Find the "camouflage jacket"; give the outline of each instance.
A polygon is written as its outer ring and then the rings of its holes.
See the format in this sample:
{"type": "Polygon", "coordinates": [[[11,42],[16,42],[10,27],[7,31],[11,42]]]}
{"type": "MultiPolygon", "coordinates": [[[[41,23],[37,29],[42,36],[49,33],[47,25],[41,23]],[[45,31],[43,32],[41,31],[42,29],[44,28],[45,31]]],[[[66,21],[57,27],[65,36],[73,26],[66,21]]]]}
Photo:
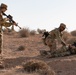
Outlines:
{"type": "Polygon", "coordinates": [[[2,13],[0,13],[0,32],[2,30],[2,26],[7,27],[9,27],[13,24],[11,23],[6,21],[3,17],[2,13]]]}
{"type": "Polygon", "coordinates": [[[56,39],[60,42],[64,42],[62,38],[62,34],[59,30],[59,28],[55,28],[55,29],[49,32],[52,39],[55,40],[56,39]]]}

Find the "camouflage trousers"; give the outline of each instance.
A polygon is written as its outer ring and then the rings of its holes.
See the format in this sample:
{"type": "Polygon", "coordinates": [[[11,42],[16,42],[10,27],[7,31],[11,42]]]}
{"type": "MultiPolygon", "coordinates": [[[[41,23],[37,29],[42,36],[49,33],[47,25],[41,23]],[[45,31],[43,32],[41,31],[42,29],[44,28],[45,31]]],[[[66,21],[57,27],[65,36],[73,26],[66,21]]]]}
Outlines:
{"type": "Polygon", "coordinates": [[[48,51],[42,51],[39,53],[43,56],[50,57],[61,57],[70,55],[71,53],[66,46],[62,46],[62,47],[52,52],[48,51]]]}
{"type": "Polygon", "coordinates": [[[57,49],[58,41],[56,39],[54,40],[49,37],[45,38],[47,39],[42,39],[44,44],[48,46],[49,47],[51,52],[55,51],[57,49]]]}
{"type": "Polygon", "coordinates": [[[52,53],[51,52],[51,57],[58,57],[67,56],[71,54],[67,47],[66,46],[62,46],[61,48],[57,50],[52,53]]]}

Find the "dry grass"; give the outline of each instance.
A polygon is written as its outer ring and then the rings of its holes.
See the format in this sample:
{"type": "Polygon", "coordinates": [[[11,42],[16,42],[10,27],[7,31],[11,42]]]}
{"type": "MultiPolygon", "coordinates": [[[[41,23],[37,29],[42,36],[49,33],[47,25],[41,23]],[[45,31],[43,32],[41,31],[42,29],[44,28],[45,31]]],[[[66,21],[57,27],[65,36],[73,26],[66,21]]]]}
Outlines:
{"type": "Polygon", "coordinates": [[[71,37],[70,36],[66,42],[68,44],[72,44],[76,41],[76,37],[72,37],[74,36],[71,37]]]}
{"type": "Polygon", "coordinates": [[[36,31],[35,30],[31,30],[30,33],[30,35],[35,35],[36,33],[36,31]]]}
{"type": "MultiPolygon", "coordinates": [[[[76,64],[75,66],[76,62],[76,55],[67,56],[67,57],[52,58],[48,58],[40,56],[40,50],[44,50],[48,51],[49,49],[48,47],[43,44],[41,39],[42,35],[43,34],[39,34],[32,36],[27,37],[29,38],[17,38],[20,37],[19,34],[19,32],[17,33],[15,35],[11,35],[11,36],[6,34],[6,36],[4,33],[3,39],[4,37],[3,44],[3,49],[2,54],[4,59],[2,60],[0,60],[0,61],[4,62],[4,66],[5,68],[0,70],[0,75],[55,75],[55,74],[51,74],[51,71],[53,70],[49,69],[45,70],[47,69],[43,67],[44,68],[41,68],[37,69],[37,73],[36,71],[30,73],[30,71],[28,74],[28,72],[24,70],[22,62],[23,63],[24,61],[25,65],[28,61],[29,63],[29,59],[31,62],[33,59],[37,59],[33,61],[39,60],[38,61],[40,60],[46,64],[48,69],[48,66],[54,70],[56,74],[56,75],[76,75],[76,64]],[[14,68],[17,66],[22,66],[22,69],[21,70],[17,69],[14,68]],[[24,48],[20,47],[21,46],[24,46],[25,48],[25,50],[21,51],[17,51],[17,50],[19,47],[21,48],[18,50],[22,50],[24,48]]],[[[66,42],[69,42],[72,38],[72,40],[76,38],[72,36],[71,38],[69,37],[66,42]]],[[[37,63],[36,65],[38,65],[37,63]]]]}
{"type": "Polygon", "coordinates": [[[20,37],[28,37],[30,35],[30,31],[29,28],[24,28],[20,30],[19,33],[20,37]]]}
{"type": "Polygon", "coordinates": [[[47,30],[45,29],[39,29],[38,27],[37,31],[40,35],[41,34],[45,32],[47,30]]]}
{"type": "Polygon", "coordinates": [[[56,75],[54,71],[50,69],[48,70],[41,70],[39,71],[40,75],[56,75]]]}
{"type": "Polygon", "coordinates": [[[41,74],[39,75],[55,75],[55,72],[52,70],[50,68],[44,61],[38,60],[29,60],[29,61],[23,64],[23,67],[25,71],[30,72],[37,72],[41,74]]]}
{"type": "Polygon", "coordinates": [[[72,36],[76,36],[76,30],[70,32],[72,36]]]}
{"type": "Polygon", "coordinates": [[[63,37],[64,41],[67,41],[69,37],[73,36],[69,33],[70,32],[64,31],[63,34],[62,39],[63,37]]]}
{"type": "Polygon", "coordinates": [[[41,69],[48,69],[49,68],[47,64],[45,62],[38,60],[30,60],[23,65],[23,66],[26,71],[30,72],[31,71],[35,71],[41,69]]]}
{"type": "Polygon", "coordinates": [[[63,37],[64,41],[68,44],[71,44],[76,41],[75,32],[76,31],[74,31],[70,33],[66,31],[63,32],[63,37]]]}
{"type": "Polygon", "coordinates": [[[19,46],[17,50],[21,51],[24,50],[25,50],[25,46],[21,46],[23,45],[19,46]]]}

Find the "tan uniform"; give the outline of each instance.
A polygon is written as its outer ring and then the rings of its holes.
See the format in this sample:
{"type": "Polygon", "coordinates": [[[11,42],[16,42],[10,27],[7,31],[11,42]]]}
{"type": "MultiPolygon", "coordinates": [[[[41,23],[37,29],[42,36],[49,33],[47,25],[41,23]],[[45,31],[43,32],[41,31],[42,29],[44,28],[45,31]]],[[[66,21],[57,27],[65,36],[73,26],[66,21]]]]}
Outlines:
{"type": "MultiPolygon", "coordinates": [[[[63,31],[65,27],[66,28],[66,26],[62,23],[59,28],[56,28],[55,29],[49,32],[48,36],[46,38],[44,36],[43,41],[45,45],[49,46],[50,49],[50,51],[46,51],[44,50],[44,51],[40,51],[40,53],[42,56],[46,56],[46,57],[62,57],[62,56],[67,56],[72,54],[76,54],[76,42],[74,42],[74,44],[71,45],[66,45],[65,42],[63,41],[63,39],[62,39],[62,33],[60,31],[63,31]],[[57,45],[58,43],[57,42],[59,42],[62,43],[62,46],[57,48],[57,45]],[[59,30],[61,30],[59,31],[59,30]],[[61,27],[61,28],[60,28],[61,27]]],[[[46,36],[46,35],[45,35],[46,36]]]]}
{"type": "Polygon", "coordinates": [[[2,31],[2,27],[5,26],[3,27],[8,27],[12,25],[12,23],[7,22],[3,19],[2,15],[3,16],[0,12],[0,53],[1,55],[3,45],[2,40],[3,42],[2,34],[3,36],[2,31]]]}
{"type": "Polygon", "coordinates": [[[56,28],[48,33],[51,35],[48,35],[46,39],[43,41],[50,47],[50,51],[55,51],[57,49],[57,45],[58,43],[56,42],[60,42],[60,43],[64,42],[62,39],[62,33],[60,33],[59,28],[56,28]]]}

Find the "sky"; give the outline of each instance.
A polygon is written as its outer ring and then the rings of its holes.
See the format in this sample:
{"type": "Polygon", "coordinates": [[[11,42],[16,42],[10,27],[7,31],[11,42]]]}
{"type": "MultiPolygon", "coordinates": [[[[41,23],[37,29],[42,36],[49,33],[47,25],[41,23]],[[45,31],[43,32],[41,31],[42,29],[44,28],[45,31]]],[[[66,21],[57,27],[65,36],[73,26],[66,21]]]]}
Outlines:
{"type": "MultiPolygon", "coordinates": [[[[17,22],[20,27],[25,28],[29,28],[31,30],[37,30],[38,28],[41,29],[47,29],[45,30],[50,31],[55,28],[59,27],[60,23],[62,23],[66,24],[67,28],[67,29],[65,30],[70,31],[76,30],[76,0],[0,0],[0,4],[3,3],[7,4],[8,5],[8,9],[5,13],[8,15],[10,14],[12,15],[14,20],[17,22]]],[[[19,29],[18,27],[14,27],[16,28],[14,29],[18,31],[19,29]]]]}

